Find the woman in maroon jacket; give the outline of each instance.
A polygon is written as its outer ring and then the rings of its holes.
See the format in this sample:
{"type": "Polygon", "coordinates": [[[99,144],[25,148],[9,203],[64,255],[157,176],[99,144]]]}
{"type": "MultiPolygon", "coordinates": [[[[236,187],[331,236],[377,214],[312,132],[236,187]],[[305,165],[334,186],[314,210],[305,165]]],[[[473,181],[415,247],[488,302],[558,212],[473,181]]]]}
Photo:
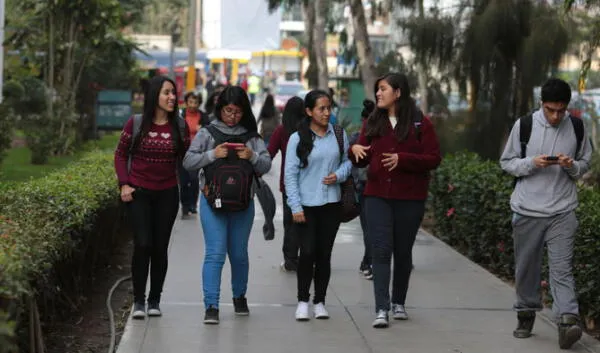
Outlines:
{"type": "Polygon", "coordinates": [[[368,234],[371,250],[376,310],[377,316],[372,325],[377,328],[388,327],[388,310],[392,310],[394,320],[404,320],[408,319],[404,306],[412,267],[412,248],[425,211],[425,202],[428,194],[429,172],[437,167],[441,161],[438,139],[433,126],[429,119],[423,116],[412,98],[407,78],[404,74],[389,73],[377,80],[374,88],[377,103],[377,107],[364,123],[358,141],[350,148],[349,157],[358,168],[368,166],[366,187],[364,192],[368,234]],[[390,302],[389,286],[391,274],[391,263],[392,253],[394,258],[394,272],[392,297],[390,302]]]}
{"type": "Polygon", "coordinates": [[[115,154],[115,167],[121,191],[121,200],[126,203],[134,233],[134,247],[132,263],[132,273],[134,304],[132,316],[135,319],[144,319],[146,315],[145,297],[147,277],[149,271],[151,283],[148,298],[148,316],[162,316],[159,305],[167,268],[167,252],[172,229],[178,210],[179,199],[177,169],[190,144],[189,129],[186,124],[185,132],[182,137],[177,106],[177,93],[174,81],[161,75],[151,79],[145,95],[140,132],[134,137],[133,118],[127,121],[122,132],[115,154]],[[128,169],[128,160],[131,156],[131,165],[128,169]]]}
{"type": "Polygon", "coordinates": [[[289,137],[296,131],[299,123],[305,116],[303,99],[296,97],[292,97],[286,104],[283,113],[282,125],[279,125],[275,130],[272,135],[267,148],[272,159],[280,150],[282,157],[281,161],[280,180],[280,190],[283,196],[284,217],[283,220],[284,229],[283,246],[283,254],[284,260],[281,265],[282,272],[297,271],[299,246],[293,234],[293,220],[291,210],[287,204],[287,197],[284,186],[284,174],[285,158],[289,137]]]}

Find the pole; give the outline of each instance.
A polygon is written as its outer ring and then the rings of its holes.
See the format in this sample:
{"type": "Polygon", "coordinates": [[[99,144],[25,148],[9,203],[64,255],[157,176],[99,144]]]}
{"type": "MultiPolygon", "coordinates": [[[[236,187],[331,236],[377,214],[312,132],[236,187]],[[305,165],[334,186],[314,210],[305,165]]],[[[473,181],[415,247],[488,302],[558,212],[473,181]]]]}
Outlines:
{"type": "Polygon", "coordinates": [[[4,49],[3,44],[4,40],[5,20],[5,0],[0,0],[0,103],[2,103],[3,97],[3,81],[4,59],[4,49]]]}
{"type": "Polygon", "coordinates": [[[188,56],[188,65],[187,78],[186,91],[193,91],[196,87],[196,65],[195,67],[196,59],[196,30],[197,0],[190,0],[188,34],[189,51],[188,56]]]}

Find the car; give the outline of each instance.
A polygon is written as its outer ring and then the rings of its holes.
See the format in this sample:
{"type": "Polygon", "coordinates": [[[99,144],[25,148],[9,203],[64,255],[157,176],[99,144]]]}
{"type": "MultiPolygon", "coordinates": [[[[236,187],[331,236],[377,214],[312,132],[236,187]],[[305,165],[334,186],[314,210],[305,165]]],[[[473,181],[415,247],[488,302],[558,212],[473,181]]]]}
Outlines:
{"type": "Polygon", "coordinates": [[[275,89],[274,98],[276,107],[279,111],[283,111],[284,108],[288,100],[294,96],[299,95],[297,94],[305,89],[301,82],[287,82],[282,82],[277,85],[275,89]]]}

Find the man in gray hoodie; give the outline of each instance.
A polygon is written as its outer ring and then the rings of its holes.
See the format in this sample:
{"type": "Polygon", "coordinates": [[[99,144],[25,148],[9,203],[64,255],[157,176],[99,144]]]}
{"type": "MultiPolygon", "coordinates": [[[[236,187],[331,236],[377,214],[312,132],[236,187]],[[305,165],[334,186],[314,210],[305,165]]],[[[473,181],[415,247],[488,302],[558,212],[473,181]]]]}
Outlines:
{"type": "Polygon", "coordinates": [[[547,246],[553,308],[559,328],[559,346],[564,349],[570,348],[582,335],[580,324],[578,303],[576,297],[572,264],[575,235],[578,224],[575,213],[578,203],[576,182],[589,168],[591,156],[591,147],[584,131],[582,140],[578,143],[575,124],[566,110],[572,96],[568,83],[558,79],[549,79],[543,86],[541,92],[542,108],[532,113],[530,137],[525,149],[525,157],[521,156],[521,125],[519,120],[514,125],[500,161],[503,170],[518,178],[510,203],[513,214],[512,220],[515,256],[516,303],[513,308],[517,311],[518,325],[513,334],[518,338],[530,338],[537,311],[542,310],[541,273],[544,242],[547,246]]]}

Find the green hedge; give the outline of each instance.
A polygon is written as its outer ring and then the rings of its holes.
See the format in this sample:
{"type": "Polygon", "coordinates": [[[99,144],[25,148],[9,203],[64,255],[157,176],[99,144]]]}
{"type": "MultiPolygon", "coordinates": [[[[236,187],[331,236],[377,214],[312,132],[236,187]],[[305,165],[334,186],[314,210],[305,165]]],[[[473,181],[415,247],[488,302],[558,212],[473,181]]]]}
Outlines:
{"type": "MultiPolygon", "coordinates": [[[[502,278],[511,280],[514,276],[514,265],[511,221],[511,213],[509,202],[513,187],[513,178],[502,171],[498,162],[484,161],[472,153],[461,153],[446,157],[433,176],[431,188],[433,217],[435,222],[434,233],[443,240],[471,259],[502,278]]],[[[589,319],[596,320],[600,319],[600,236],[598,232],[600,228],[600,195],[597,190],[581,187],[579,193],[580,206],[577,211],[580,224],[576,239],[574,264],[577,287],[582,315],[589,319]]]]}
{"type": "MultiPolygon", "coordinates": [[[[13,184],[11,188],[3,190],[3,195],[0,201],[0,305],[0,309],[10,313],[10,319],[16,322],[19,328],[26,328],[27,308],[24,304],[28,298],[36,299],[42,320],[61,312],[66,307],[73,309],[80,305],[81,295],[89,284],[95,267],[108,258],[111,248],[117,241],[122,232],[121,212],[111,153],[103,152],[91,152],[79,161],[46,177],[19,184],[13,184]]],[[[0,336],[7,324],[0,322],[0,336]]],[[[19,337],[18,342],[28,341],[26,337],[19,337]]],[[[10,336],[9,329],[4,336],[10,336]]],[[[19,329],[19,336],[24,333],[19,329]]]]}

